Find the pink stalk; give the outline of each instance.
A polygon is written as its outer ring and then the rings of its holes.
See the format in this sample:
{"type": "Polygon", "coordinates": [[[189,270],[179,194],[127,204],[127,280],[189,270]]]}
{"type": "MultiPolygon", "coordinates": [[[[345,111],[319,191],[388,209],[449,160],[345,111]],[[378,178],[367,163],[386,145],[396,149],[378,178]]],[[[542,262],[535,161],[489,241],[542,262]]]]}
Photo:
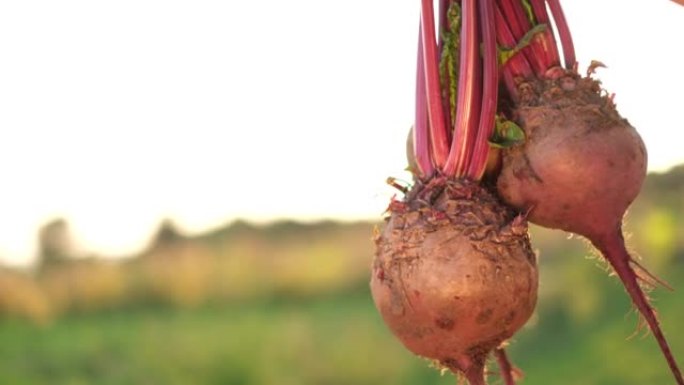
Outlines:
{"type": "Polygon", "coordinates": [[[544,0],[530,0],[537,23],[538,24],[545,24],[550,27],[540,36],[542,37],[536,39],[542,46],[545,54],[542,56],[545,61],[545,67],[542,73],[538,72],[538,75],[542,75],[547,70],[552,67],[559,66],[560,64],[560,60],[554,34],[550,24],[550,20],[547,13],[544,0]]]}
{"type": "MultiPolygon", "coordinates": [[[[516,101],[518,92],[515,77],[530,78],[534,75],[533,69],[524,55],[517,54],[510,58],[504,65],[502,69],[502,74],[505,85],[511,97],[516,101]]],[[[495,5],[495,25],[498,44],[505,47],[513,47],[518,43],[511,31],[507,21],[499,6],[495,5]]]]}
{"type": "MultiPolygon", "coordinates": [[[[497,3],[513,37],[514,45],[518,43],[529,30],[533,27],[526,13],[521,4],[520,0],[499,0],[497,3]]],[[[535,38],[528,46],[522,49],[522,55],[526,58],[536,73],[544,73],[546,70],[543,57],[544,57],[543,47],[537,42],[535,38]]]]}
{"type": "MultiPolygon", "coordinates": [[[[497,39],[498,44],[507,47],[514,47],[517,45],[518,41],[510,29],[506,16],[497,5],[495,8],[495,19],[497,39]]],[[[515,76],[519,76],[527,78],[533,76],[534,74],[531,64],[525,56],[519,55],[515,55],[506,63],[505,68],[515,76]]]]}
{"type": "Polygon", "coordinates": [[[502,13],[506,15],[509,28],[517,40],[521,38],[531,27],[530,23],[525,12],[522,8],[520,2],[522,0],[497,0],[497,6],[501,9],[502,13]]]}
{"type": "Polygon", "coordinates": [[[574,68],[576,60],[574,46],[572,36],[559,0],[546,0],[555,23],[559,36],[563,51],[565,68],[570,69],[574,68]]]}
{"type": "Polygon", "coordinates": [[[481,106],[481,78],[480,57],[475,0],[463,0],[461,5],[462,9],[462,25],[460,55],[461,60],[460,64],[456,115],[453,138],[447,161],[443,169],[444,175],[461,177],[465,175],[474,145],[481,106]]]}
{"type": "Polygon", "coordinates": [[[474,180],[480,180],[486,169],[489,151],[489,139],[492,135],[495,122],[495,118],[497,107],[498,85],[498,60],[496,40],[496,33],[494,19],[494,6],[493,2],[487,1],[479,1],[479,8],[481,24],[483,48],[483,77],[481,111],[476,139],[468,171],[466,175],[474,180]]]}
{"type": "Polygon", "coordinates": [[[417,70],[416,83],[415,120],[413,132],[414,157],[419,170],[415,170],[418,174],[420,178],[428,178],[435,172],[430,157],[429,132],[427,106],[427,97],[424,70],[424,60],[422,40],[422,25],[419,29],[417,70]]]}
{"type": "Polygon", "coordinates": [[[437,49],[435,38],[435,31],[434,12],[432,0],[422,0],[421,19],[421,38],[423,49],[423,58],[426,87],[426,93],[428,109],[428,118],[430,125],[430,138],[433,163],[439,170],[444,166],[449,152],[446,126],[444,117],[439,77],[437,49]]]}

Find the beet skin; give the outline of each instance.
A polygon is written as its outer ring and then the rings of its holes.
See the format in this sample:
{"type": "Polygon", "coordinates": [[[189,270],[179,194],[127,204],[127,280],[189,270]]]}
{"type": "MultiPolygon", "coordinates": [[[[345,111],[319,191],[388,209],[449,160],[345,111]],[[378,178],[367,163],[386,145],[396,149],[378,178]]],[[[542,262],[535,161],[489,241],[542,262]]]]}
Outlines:
{"type": "Polygon", "coordinates": [[[498,192],[504,201],[527,213],[530,221],[545,227],[559,229],[580,234],[592,239],[620,226],[625,211],[638,194],[646,174],[647,157],[644,144],[635,129],[617,113],[610,99],[601,96],[598,83],[590,79],[577,79],[569,77],[561,81],[548,81],[535,84],[540,90],[532,93],[532,85],[528,83],[528,97],[514,110],[514,117],[527,134],[525,144],[504,151],[503,166],[498,181],[498,192]],[[563,83],[569,91],[560,87],[563,83]]]}
{"type": "Polygon", "coordinates": [[[383,231],[376,238],[376,251],[371,282],[372,293],[376,305],[388,326],[406,347],[414,353],[434,360],[455,372],[463,373],[471,384],[484,384],[484,363],[489,353],[521,328],[531,315],[536,305],[538,280],[536,258],[531,249],[525,221],[499,202],[497,198],[475,182],[447,180],[437,178],[427,185],[414,187],[405,202],[395,201],[390,207],[391,215],[383,231]]]}
{"type": "Polygon", "coordinates": [[[626,250],[622,233],[622,219],[631,202],[637,197],[646,174],[647,156],[644,144],[636,130],[617,113],[611,97],[606,96],[598,81],[590,78],[581,78],[574,71],[552,71],[553,78],[519,83],[519,99],[512,111],[512,117],[525,130],[526,138],[524,144],[504,150],[501,172],[497,182],[498,193],[506,203],[527,214],[530,221],[545,227],[576,233],[589,239],[611,265],[624,285],[633,302],[651,329],[679,385],[684,385],[684,380],[662,332],[654,310],[640,285],[642,281],[653,282],[653,277],[636,262],[626,250]]]}

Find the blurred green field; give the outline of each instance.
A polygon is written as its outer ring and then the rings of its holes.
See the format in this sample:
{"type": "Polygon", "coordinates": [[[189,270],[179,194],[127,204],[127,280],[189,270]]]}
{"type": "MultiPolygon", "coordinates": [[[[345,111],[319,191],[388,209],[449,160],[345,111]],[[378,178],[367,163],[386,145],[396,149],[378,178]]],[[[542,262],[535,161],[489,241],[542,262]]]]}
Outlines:
{"type": "MultiPolygon", "coordinates": [[[[430,367],[430,363],[408,353],[389,333],[372,304],[367,284],[372,251],[372,223],[306,223],[282,222],[260,227],[239,222],[193,238],[181,235],[165,224],[150,247],[136,256],[116,262],[93,257],[76,259],[59,255],[57,247],[33,272],[0,268],[0,384],[31,385],[129,384],[134,385],[206,384],[211,385],[363,385],[456,384],[453,377],[430,367]]],[[[608,276],[604,265],[581,239],[567,239],[567,234],[534,228],[531,239],[540,256],[540,289],[538,310],[525,328],[515,336],[509,349],[511,359],[525,371],[524,385],[662,385],[674,382],[653,338],[644,330],[637,330],[638,320],[617,278],[608,276]]],[[[626,223],[631,247],[641,255],[645,266],[680,290],[672,292],[659,288],[651,293],[678,362],[684,363],[684,218],[684,166],[668,174],[650,176],[626,223]]],[[[492,365],[491,384],[502,384],[492,365]]]]}
{"type": "MultiPolygon", "coordinates": [[[[376,385],[381,384],[454,384],[455,380],[449,375],[442,376],[425,361],[408,354],[388,332],[377,315],[367,292],[361,290],[347,295],[304,300],[267,302],[196,309],[191,311],[166,308],[142,308],[126,312],[110,312],[65,317],[48,327],[38,327],[22,322],[6,322],[0,325],[0,383],[20,385],[139,384],[229,384],[233,385],[342,384],[376,385]]],[[[539,316],[516,339],[510,348],[512,359],[526,371],[525,384],[585,384],[618,385],[667,384],[673,381],[651,337],[626,340],[635,329],[635,317],[624,317],[630,307],[617,284],[601,285],[603,306],[589,319],[577,323],[563,302],[541,303],[539,316]]],[[[664,326],[669,331],[675,352],[684,353],[684,343],[677,329],[684,317],[681,297],[662,295],[658,302],[664,326]]],[[[498,378],[492,377],[492,384],[501,383],[498,378]]],[[[586,279],[603,278],[600,273],[586,279]]]]}

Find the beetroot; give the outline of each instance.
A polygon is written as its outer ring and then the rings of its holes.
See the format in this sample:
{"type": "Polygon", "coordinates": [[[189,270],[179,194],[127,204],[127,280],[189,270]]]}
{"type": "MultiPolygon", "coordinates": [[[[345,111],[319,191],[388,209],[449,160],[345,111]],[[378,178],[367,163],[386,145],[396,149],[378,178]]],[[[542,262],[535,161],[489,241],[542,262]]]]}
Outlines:
{"type": "MultiPolygon", "coordinates": [[[[590,77],[593,67],[585,78],[577,74],[571,38],[558,1],[549,0],[548,4],[554,17],[562,42],[567,69],[561,69],[554,37],[548,29],[503,68],[508,90],[506,101],[510,103],[508,113],[526,132],[525,144],[504,150],[501,170],[497,183],[498,192],[505,202],[527,213],[530,221],[549,228],[560,229],[582,235],[589,239],[611,265],[623,283],[634,304],[650,327],[679,385],[684,385],[684,380],[659,325],[656,315],[639,283],[652,283],[653,277],[639,266],[626,250],[621,228],[623,215],[639,192],[646,173],[647,156],[643,142],[634,128],[618,114],[612,100],[600,87],[600,83],[590,77]]],[[[510,45],[535,23],[549,23],[544,2],[531,0],[533,18],[526,17],[521,0],[499,0],[498,4],[497,33],[501,44],[510,45]]]]}
{"type": "MultiPolygon", "coordinates": [[[[408,145],[409,166],[414,175],[414,184],[408,187],[398,186],[406,194],[404,199],[391,201],[386,226],[376,238],[376,249],[370,286],[376,306],[389,328],[410,351],[438,362],[455,373],[464,375],[471,385],[485,385],[484,363],[492,351],[502,352],[501,344],[513,335],[530,317],[536,305],[538,276],[536,257],[531,249],[525,218],[503,204],[489,187],[480,182],[486,170],[489,147],[488,140],[493,131],[498,95],[498,62],[494,26],[494,2],[469,0],[451,3],[442,0],[439,14],[442,33],[439,48],[435,44],[432,0],[422,0],[416,91],[416,120],[408,145]]],[[[512,381],[511,373],[502,373],[508,384],[512,381]]]]}
{"type": "Polygon", "coordinates": [[[416,185],[405,202],[396,202],[390,206],[392,214],[382,233],[376,239],[377,251],[373,266],[371,285],[374,300],[387,325],[407,348],[418,355],[433,359],[453,371],[463,373],[471,384],[483,384],[483,368],[489,353],[514,334],[530,317],[535,307],[537,296],[537,277],[536,258],[530,247],[526,224],[510,209],[502,205],[495,196],[473,181],[434,179],[428,186],[416,185]]]}
{"type": "Polygon", "coordinates": [[[598,83],[590,79],[581,79],[571,73],[558,80],[538,82],[539,94],[522,101],[516,106],[514,118],[525,130],[527,139],[524,144],[504,151],[502,168],[497,184],[500,195],[506,202],[524,211],[529,211],[528,218],[533,222],[543,226],[573,232],[597,240],[619,228],[624,212],[638,194],[646,173],[646,149],[636,130],[620,117],[609,99],[600,96],[598,83]],[[559,84],[571,89],[565,91],[559,84]]]}

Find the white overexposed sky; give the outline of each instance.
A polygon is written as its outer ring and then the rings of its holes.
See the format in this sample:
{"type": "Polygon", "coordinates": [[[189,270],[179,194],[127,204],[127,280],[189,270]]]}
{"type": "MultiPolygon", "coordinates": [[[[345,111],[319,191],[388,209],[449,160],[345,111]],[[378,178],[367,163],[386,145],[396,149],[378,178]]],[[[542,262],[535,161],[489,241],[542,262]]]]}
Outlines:
{"type": "MultiPolygon", "coordinates": [[[[26,264],[34,255],[37,227],[58,215],[67,218],[81,249],[108,255],[129,253],[144,245],[162,217],[173,218],[186,232],[198,232],[236,218],[263,221],[279,218],[313,219],[322,218],[354,219],[379,217],[393,191],[383,183],[388,175],[402,176],[406,133],[413,120],[415,61],[419,0],[355,0],[331,2],[317,0],[263,1],[187,0],[25,0],[0,2],[0,260],[26,264]]],[[[595,58],[609,65],[598,72],[606,88],[615,93],[619,109],[640,131],[649,150],[650,170],[662,170],[684,160],[678,139],[684,125],[682,117],[684,9],[667,0],[575,0],[563,2],[582,68],[595,58]]]]}

